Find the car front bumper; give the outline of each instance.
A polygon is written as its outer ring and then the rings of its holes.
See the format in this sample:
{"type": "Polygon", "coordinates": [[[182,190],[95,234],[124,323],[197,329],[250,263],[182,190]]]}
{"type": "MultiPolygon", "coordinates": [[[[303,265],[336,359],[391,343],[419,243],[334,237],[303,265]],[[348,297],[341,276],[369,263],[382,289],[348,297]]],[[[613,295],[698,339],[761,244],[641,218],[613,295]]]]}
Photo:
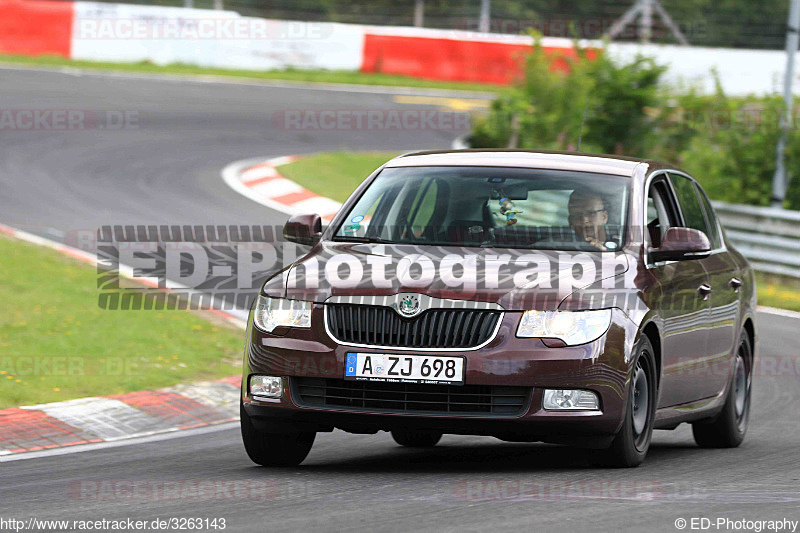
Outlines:
{"type": "Polygon", "coordinates": [[[366,349],[337,344],[325,331],[321,306],[315,305],[312,315],[312,327],[308,329],[287,329],[268,335],[249,325],[244,360],[242,395],[243,409],[260,430],[268,432],[327,431],[337,428],[359,433],[398,429],[429,430],[458,434],[492,435],[509,440],[534,440],[578,443],[585,437],[594,442],[612,436],[618,431],[624,418],[633,347],[637,330],[634,323],[620,310],[614,308],[609,330],[597,340],[583,345],[570,347],[549,347],[540,339],[518,338],[515,334],[522,312],[505,312],[495,337],[484,348],[447,353],[466,357],[465,385],[525,387],[529,394],[524,408],[514,415],[468,414],[429,412],[399,412],[380,409],[310,406],[297,397],[298,378],[321,378],[340,381],[344,376],[346,353],[355,351],[393,354],[444,355],[436,350],[426,351],[385,348],[366,349]],[[600,409],[596,411],[547,411],[542,406],[544,389],[582,389],[594,391],[600,399],[600,409]],[[284,389],[281,398],[269,401],[253,399],[248,393],[247,382],[250,374],[265,374],[283,377],[284,389]]]}

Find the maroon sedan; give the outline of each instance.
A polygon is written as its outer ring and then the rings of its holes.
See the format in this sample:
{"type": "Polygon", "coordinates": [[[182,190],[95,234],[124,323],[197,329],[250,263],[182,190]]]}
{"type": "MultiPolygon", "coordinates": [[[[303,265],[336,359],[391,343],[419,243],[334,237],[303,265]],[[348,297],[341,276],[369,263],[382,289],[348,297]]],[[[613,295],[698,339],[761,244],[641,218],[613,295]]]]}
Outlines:
{"type": "Polygon", "coordinates": [[[486,435],[509,441],[548,442],[592,448],[605,465],[636,466],[644,460],[654,429],[672,429],[688,421],[700,447],[732,447],[742,443],[748,422],[755,339],[756,296],[753,274],[745,258],[730,245],[704,192],[691,175],[655,161],[571,153],[471,150],[409,154],[390,160],[362,183],[326,229],[316,215],[293,216],[284,228],[285,239],[302,245],[299,259],[266,282],[251,310],[244,357],[241,422],[244,445],[251,460],[262,465],[298,464],[308,455],[317,433],[338,429],[355,433],[390,431],[398,445],[434,446],[443,434],[486,435]]]}

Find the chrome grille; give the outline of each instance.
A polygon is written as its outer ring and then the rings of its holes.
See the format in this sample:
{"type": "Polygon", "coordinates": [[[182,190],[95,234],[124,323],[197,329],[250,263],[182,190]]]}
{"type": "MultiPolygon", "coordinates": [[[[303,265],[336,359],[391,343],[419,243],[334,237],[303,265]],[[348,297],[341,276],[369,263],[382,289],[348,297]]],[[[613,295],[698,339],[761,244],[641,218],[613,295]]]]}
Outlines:
{"type": "Polygon", "coordinates": [[[502,315],[501,311],[489,310],[451,309],[429,309],[412,318],[401,317],[394,309],[388,307],[351,304],[327,304],[326,309],[327,326],[334,339],[345,344],[354,344],[393,347],[428,348],[472,348],[482,345],[491,339],[502,315]]]}

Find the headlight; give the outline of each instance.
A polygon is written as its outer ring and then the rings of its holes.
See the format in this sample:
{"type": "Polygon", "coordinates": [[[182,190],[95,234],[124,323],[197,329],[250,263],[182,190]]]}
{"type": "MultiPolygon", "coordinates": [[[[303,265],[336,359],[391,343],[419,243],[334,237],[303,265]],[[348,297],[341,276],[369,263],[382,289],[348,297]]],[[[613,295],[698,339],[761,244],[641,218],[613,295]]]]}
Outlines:
{"type": "Polygon", "coordinates": [[[299,328],[309,328],[311,324],[311,312],[313,303],[305,301],[269,298],[259,294],[254,311],[254,322],[255,326],[264,331],[270,334],[276,327],[285,326],[299,328]]]}
{"type": "Polygon", "coordinates": [[[568,346],[583,344],[593,341],[605,333],[611,322],[611,309],[588,311],[526,311],[523,315],[517,330],[517,337],[553,338],[562,340],[568,346]]]}

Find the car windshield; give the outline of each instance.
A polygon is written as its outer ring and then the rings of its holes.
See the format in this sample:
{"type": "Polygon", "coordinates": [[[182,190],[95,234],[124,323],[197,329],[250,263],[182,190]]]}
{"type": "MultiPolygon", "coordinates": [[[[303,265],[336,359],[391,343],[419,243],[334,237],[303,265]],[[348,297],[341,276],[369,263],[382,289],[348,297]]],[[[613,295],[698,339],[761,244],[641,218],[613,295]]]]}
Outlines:
{"type": "Polygon", "coordinates": [[[383,169],[346,215],[336,230],[333,240],[450,246],[472,246],[566,250],[614,250],[622,247],[627,216],[630,178],[581,172],[497,167],[401,167],[383,169]]]}

